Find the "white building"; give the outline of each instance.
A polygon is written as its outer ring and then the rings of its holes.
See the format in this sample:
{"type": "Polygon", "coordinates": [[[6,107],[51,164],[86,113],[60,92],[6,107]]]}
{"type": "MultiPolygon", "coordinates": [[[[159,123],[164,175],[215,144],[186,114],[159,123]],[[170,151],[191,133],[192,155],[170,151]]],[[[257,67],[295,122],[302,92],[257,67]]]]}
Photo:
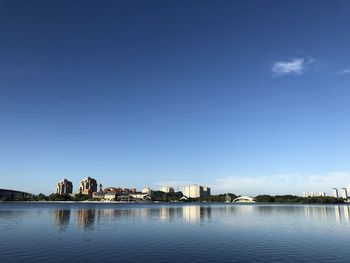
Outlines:
{"type": "Polygon", "coordinates": [[[342,188],[341,193],[341,197],[345,199],[347,199],[348,195],[347,193],[347,189],[346,188],[342,188]]]}
{"type": "Polygon", "coordinates": [[[107,192],[109,193],[105,193],[104,196],[104,200],[109,201],[115,201],[117,196],[118,195],[114,192],[107,192]]]}
{"type": "Polygon", "coordinates": [[[144,194],[151,195],[152,195],[152,191],[151,188],[147,187],[146,187],[144,188],[143,188],[141,192],[144,194]]]}
{"type": "Polygon", "coordinates": [[[162,186],[161,188],[160,186],[160,191],[166,193],[174,193],[174,188],[166,186],[162,186]]]}
{"type": "Polygon", "coordinates": [[[332,191],[333,197],[338,198],[339,196],[338,197],[338,192],[337,188],[333,188],[332,191]]]}
{"type": "Polygon", "coordinates": [[[189,198],[204,198],[210,195],[210,188],[206,186],[202,186],[198,185],[195,184],[195,185],[188,186],[183,188],[183,192],[182,190],[183,195],[189,198]]]}
{"type": "Polygon", "coordinates": [[[134,194],[128,195],[134,199],[141,200],[151,200],[151,198],[148,194],[144,193],[136,193],[134,194]]]}
{"type": "Polygon", "coordinates": [[[301,196],[306,197],[323,197],[325,196],[325,192],[303,192],[303,195],[301,196]]]}

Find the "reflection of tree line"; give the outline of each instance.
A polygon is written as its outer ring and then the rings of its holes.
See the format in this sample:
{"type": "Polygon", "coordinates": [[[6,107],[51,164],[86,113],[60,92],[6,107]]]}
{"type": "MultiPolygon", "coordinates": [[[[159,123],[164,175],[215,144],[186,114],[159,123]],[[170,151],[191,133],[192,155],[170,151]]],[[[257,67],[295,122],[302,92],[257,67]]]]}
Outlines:
{"type": "MultiPolygon", "coordinates": [[[[165,207],[151,208],[147,207],[143,208],[117,209],[79,209],[75,211],[76,222],[78,226],[84,230],[91,230],[97,222],[98,225],[101,218],[108,219],[106,218],[119,219],[127,219],[134,218],[138,216],[146,220],[158,218],[162,221],[175,221],[182,218],[184,223],[208,222],[211,217],[211,206],[206,207],[193,205],[185,205],[187,206],[171,207],[165,207]]],[[[53,222],[60,230],[64,230],[69,226],[71,215],[71,210],[63,210],[57,209],[53,211],[53,222]]]]}

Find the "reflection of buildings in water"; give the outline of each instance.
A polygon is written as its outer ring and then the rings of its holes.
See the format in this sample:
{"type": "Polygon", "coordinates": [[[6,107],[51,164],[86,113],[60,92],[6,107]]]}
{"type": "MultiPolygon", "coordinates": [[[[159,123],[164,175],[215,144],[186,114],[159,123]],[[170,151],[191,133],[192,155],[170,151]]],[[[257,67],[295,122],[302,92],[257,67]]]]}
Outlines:
{"type": "Polygon", "coordinates": [[[335,207],[334,205],[335,213],[335,218],[337,223],[340,223],[341,221],[341,213],[340,208],[337,204],[335,207]]]}
{"type": "Polygon", "coordinates": [[[151,216],[151,209],[146,207],[142,208],[140,210],[140,215],[142,219],[146,220],[150,218],[151,216]]]}
{"type": "MultiPolygon", "coordinates": [[[[253,207],[255,206],[251,205],[241,204],[242,205],[238,205],[238,210],[240,213],[244,213],[248,214],[249,213],[253,213],[255,208],[253,207]]],[[[269,209],[263,211],[268,212],[270,213],[272,211],[269,209]]],[[[258,207],[261,208],[263,207],[258,207]]]]}
{"type": "Polygon", "coordinates": [[[53,210],[52,215],[53,217],[53,221],[56,226],[59,227],[60,230],[64,230],[68,227],[70,218],[70,215],[71,211],[69,210],[63,210],[55,209],[57,210],[53,210]]]}
{"type": "Polygon", "coordinates": [[[167,221],[172,222],[177,219],[182,217],[182,208],[180,207],[160,207],[159,210],[159,219],[162,221],[167,221]]]}
{"type": "Polygon", "coordinates": [[[344,207],[343,205],[344,217],[346,222],[349,223],[350,221],[349,213],[350,215],[349,207],[350,206],[346,205],[344,207]]]}
{"type": "Polygon", "coordinates": [[[304,214],[308,217],[315,219],[321,219],[327,221],[328,219],[328,208],[325,206],[317,206],[305,205],[304,208],[304,214]]]}
{"type": "Polygon", "coordinates": [[[85,230],[92,229],[95,222],[96,215],[96,211],[95,210],[83,209],[79,209],[76,213],[77,224],[82,228],[85,230]]]}
{"type": "Polygon", "coordinates": [[[184,222],[189,223],[194,223],[201,222],[201,223],[205,222],[209,222],[211,217],[211,206],[205,207],[193,205],[185,205],[187,206],[183,206],[182,212],[183,214],[183,218],[184,222]]]}
{"type": "Polygon", "coordinates": [[[116,218],[134,218],[137,214],[136,209],[116,209],[114,210],[113,211],[113,217],[116,218]]]}
{"type": "Polygon", "coordinates": [[[350,223],[350,209],[348,205],[325,205],[319,206],[305,205],[304,207],[304,211],[306,216],[315,220],[321,220],[328,221],[331,219],[332,222],[340,223],[343,222],[350,223]]]}
{"type": "Polygon", "coordinates": [[[162,221],[167,221],[169,218],[169,207],[160,207],[159,210],[159,219],[162,221]]]}
{"type": "Polygon", "coordinates": [[[328,220],[328,216],[327,209],[325,206],[323,206],[320,208],[322,213],[322,217],[326,222],[328,220]]]}

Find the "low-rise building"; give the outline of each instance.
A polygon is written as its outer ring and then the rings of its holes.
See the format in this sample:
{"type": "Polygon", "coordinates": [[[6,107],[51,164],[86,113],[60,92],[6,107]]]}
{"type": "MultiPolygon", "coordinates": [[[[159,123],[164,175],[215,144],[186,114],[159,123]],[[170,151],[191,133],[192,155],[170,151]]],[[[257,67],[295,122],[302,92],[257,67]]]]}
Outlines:
{"type": "Polygon", "coordinates": [[[126,202],[130,202],[134,201],[134,198],[132,196],[128,195],[119,195],[121,196],[117,196],[117,201],[126,202]]]}
{"type": "Polygon", "coordinates": [[[151,198],[148,194],[142,193],[134,193],[136,194],[132,194],[129,196],[136,200],[150,200],[151,198]]]}
{"type": "Polygon", "coordinates": [[[142,189],[142,192],[143,194],[152,195],[152,189],[148,187],[146,187],[142,189]]]}
{"type": "Polygon", "coordinates": [[[104,196],[104,200],[109,201],[115,201],[117,197],[117,193],[113,192],[108,192],[110,193],[105,193],[104,196]]]}

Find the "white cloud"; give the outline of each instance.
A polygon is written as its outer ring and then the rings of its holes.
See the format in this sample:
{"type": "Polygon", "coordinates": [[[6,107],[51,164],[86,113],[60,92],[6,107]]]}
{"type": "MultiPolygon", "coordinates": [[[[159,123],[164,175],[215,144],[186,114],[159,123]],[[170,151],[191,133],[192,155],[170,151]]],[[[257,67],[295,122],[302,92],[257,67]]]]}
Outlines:
{"type": "Polygon", "coordinates": [[[304,73],[306,69],[307,65],[308,65],[314,62],[314,59],[309,59],[306,63],[304,58],[296,58],[289,61],[278,61],[274,63],[272,69],[272,73],[277,76],[283,76],[289,74],[300,75],[304,73]]]}
{"type": "Polygon", "coordinates": [[[350,74],[350,69],[345,69],[340,71],[337,73],[342,75],[345,74],[350,74]]]}
{"type": "Polygon", "coordinates": [[[293,194],[300,195],[304,192],[325,192],[330,195],[332,187],[342,188],[350,184],[350,172],[329,172],[331,173],[319,174],[305,174],[301,173],[283,174],[256,176],[229,176],[221,178],[207,185],[212,186],[213,192],[218,193],[230,192],[242,195],[250,195],[254,196],[260,194],[293,194]]]}

